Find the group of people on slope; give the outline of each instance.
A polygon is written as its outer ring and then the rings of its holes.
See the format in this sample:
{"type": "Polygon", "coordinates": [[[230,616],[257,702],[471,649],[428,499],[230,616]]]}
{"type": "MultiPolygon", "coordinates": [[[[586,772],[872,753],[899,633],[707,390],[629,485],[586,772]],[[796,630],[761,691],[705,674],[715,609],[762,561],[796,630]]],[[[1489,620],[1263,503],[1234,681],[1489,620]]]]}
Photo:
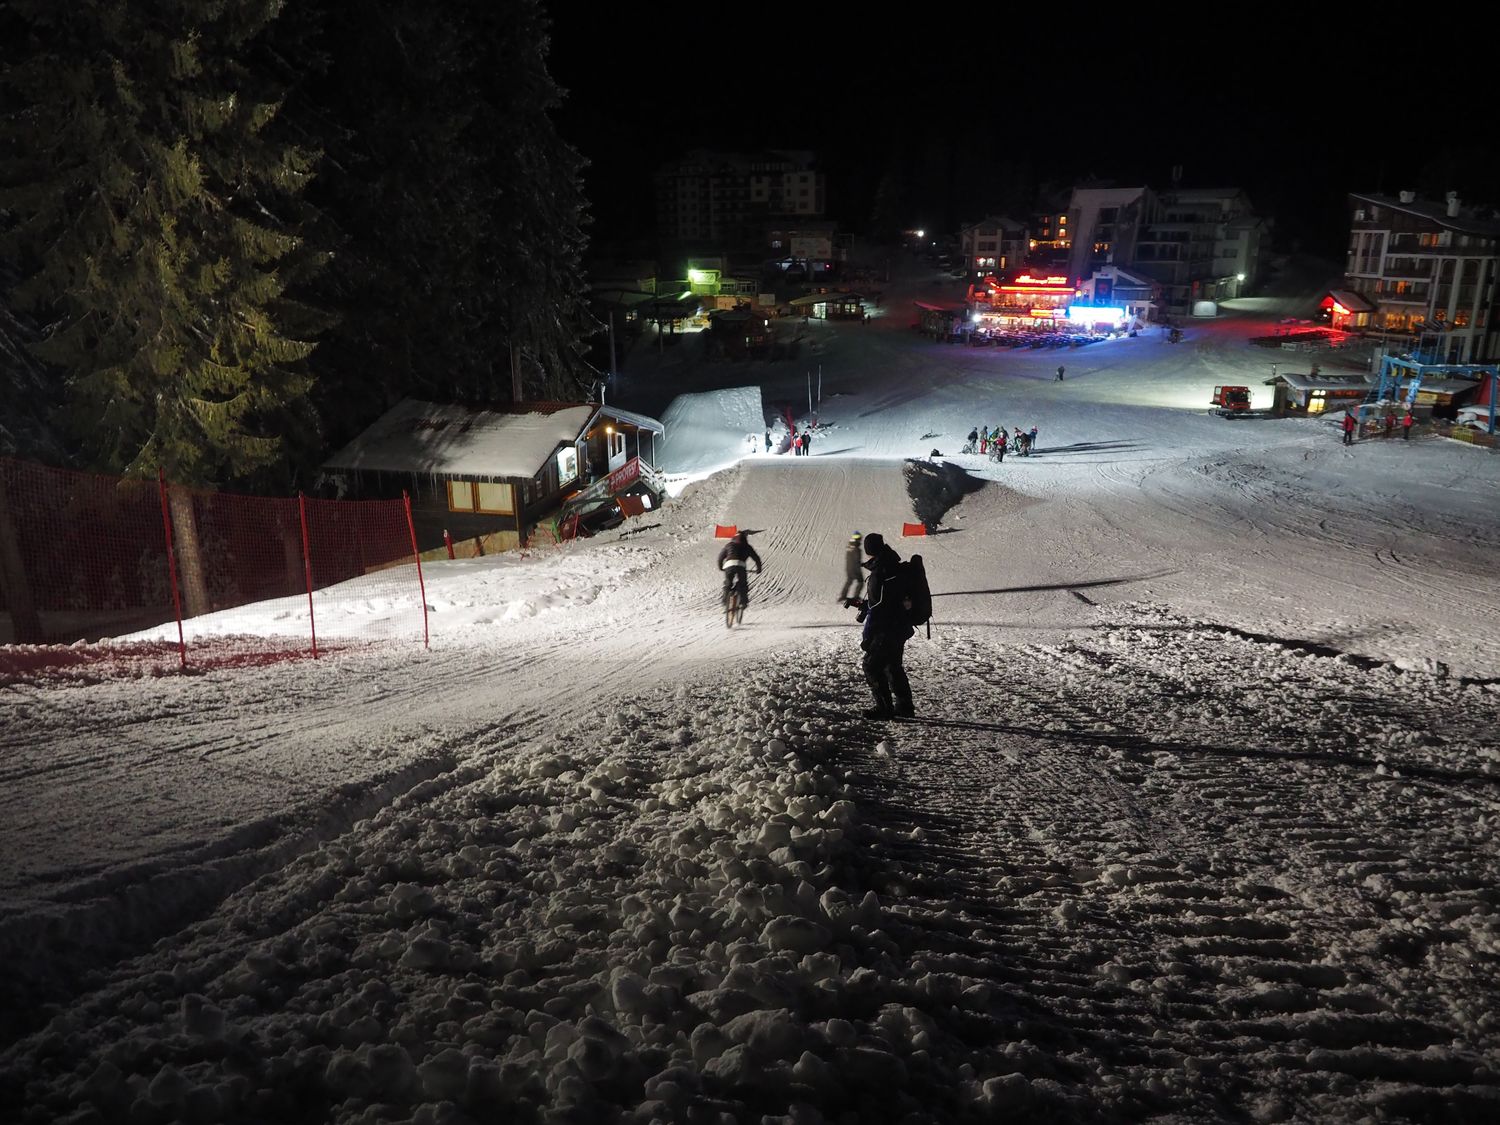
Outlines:
{"type": "Polygon", "coordinates": [[[1024,457],[1036,449],[1038,428],[1034,425],[1026,432],[1016,426],[1012,435],[1008,435],[1003,427],[997,427],[992,430],[987,426],[970,430],[963,453],[975,453],[1002,461],[1007,449],[1024,457]]]}
{"type": "MultiPolygon", "coordinates": [[[[810,455],[813,432],[813,425],[809,424],[807,428],[799,432],[794,425],[790,430],[790,448],[794,455],[799,456],[810,455]]],[[[772,430],[768,427],[764,433],[764,449],[767,454],[772,452],[774,444],[772,430]]],[[[752,433],[747,439],[751,452],[754,453],[758,444],[756,437],[752,433]]]]}
{"type": "MultiPolygon", "coordinates": [[[[1344,445],[1351,446],[1354,442],[1358,427],[1358,423],[1351,410],[1347,409],[1340,423],[1344,445]]],[[[1403,440],[1409,440],[1415,420],[1412,411],[1408,410],[1400,420],[1403,440]]],[[[1395,413],[1388,410],[1384,417],[1384,436],[1389,439],[1393,434],[1397,421],[1395,413]]]]}
{"type": "MultiPolygon", "coordinates": [[[[868,719],[887,719],[916,716],[911,687],[904,666],[904,646],[915,632],[896,583],[901,558],[878,533],[852,533],[845,551],[845,580],[837,600],[846,606],[858,609],[857,622],[861,624],[862,672],[874,698],[874,706],[861,713],[868,719]]],[[[726,605],[731,590],[738,589],[741,605],[748,604],[748,565],[753,562],[758,575],[762,569],[761,560],[744,531],[739,531],[719,553],[718,565],[724,576],[723,598],[726,605]]]]}

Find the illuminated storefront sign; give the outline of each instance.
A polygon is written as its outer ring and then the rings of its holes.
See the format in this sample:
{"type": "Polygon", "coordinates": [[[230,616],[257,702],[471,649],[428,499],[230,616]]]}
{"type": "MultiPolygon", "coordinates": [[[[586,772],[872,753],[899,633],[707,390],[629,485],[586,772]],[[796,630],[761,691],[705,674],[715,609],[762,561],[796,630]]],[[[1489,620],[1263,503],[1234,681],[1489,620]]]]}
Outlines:
{"type": "Polygon", "coordinates": [[[1080,323],[1096,323],[1110,321],[1123,321],[1126,317],[1126,310],[1119,307],[1102,307],[1073,305],[1068,308],[1067,313],[1068,320],[1080,323]]]}

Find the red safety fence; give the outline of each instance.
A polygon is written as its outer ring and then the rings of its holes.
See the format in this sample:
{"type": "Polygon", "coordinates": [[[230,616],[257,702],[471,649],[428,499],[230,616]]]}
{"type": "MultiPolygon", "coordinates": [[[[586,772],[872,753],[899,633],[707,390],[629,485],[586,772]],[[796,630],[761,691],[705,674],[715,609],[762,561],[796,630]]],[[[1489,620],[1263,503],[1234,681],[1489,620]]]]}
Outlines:
{"type": "Polygon", "coordinates": [[[387,641],[427,642],[426,601],[407,500],[349,501],[258,497],[187,488],[167,483],[78,473],[0,458],[0,646],[0,677],[52,667],[108,668],[113,662],[132,673],[247,663],[387,641]],[[96,647],[76,644],[124,637],[96,647]]]}

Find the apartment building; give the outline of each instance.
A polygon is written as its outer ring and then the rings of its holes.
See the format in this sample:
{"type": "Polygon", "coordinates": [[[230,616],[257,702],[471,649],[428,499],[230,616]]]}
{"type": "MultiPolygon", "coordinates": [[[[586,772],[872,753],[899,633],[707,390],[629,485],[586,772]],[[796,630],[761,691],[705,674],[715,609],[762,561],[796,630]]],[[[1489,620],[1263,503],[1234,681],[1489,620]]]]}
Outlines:
{"type": "Polygon", "coordinates": [[[1172,189],[1163,193],[1144,186],[1123,188],[1079,188],[1074,191],[1068,213],[1072,241],[1068,270],[1075,281],[1083,282],[1104,266],[1118,266],[1156,283],[1160,311],[1170,315],[1191,315],[1199,301],[1219,301],[1240,295],[1258,274],[1268,222],[1254,213],[1246,196],[1239,189],[1172,189]]]}
{"type": "Polygon", "coordinates": [[[1022,224],[1006,217],[988,216],[980,220],[961,227],[959,234],[959,256],[970,281],[1019,268],[1027,258],[1029,243],[1027,228],[1022,224]]]}
{"type": "Polygon", "coordinates": [[[792,218],[819,218],[826,209],[826,181],[811,152],[795,150],[770,150],[754,153],[725,153],[697,150],[659,169],[654,177],[658,234],[665,241],[712,243],[729,247],[762,243],[767,222],[792,218]]]}
{"type": "Polygon", "coordinates": [[[1500,327],[1496,323],[1500,250],[1500,220],[1465,208],[1456,193],[1449,193],[1444,202],[1418,201],[1414,192],[1404,191],[1393,197],[1376,194],[1350,194],[1351,228],[1346,274],[1339,290],[1324,299],[1336,327],[1374,330],[1421,340],[1437,349],[1433,362],[1455,364],[1490,362],[1500,356],[1500,327]]]}

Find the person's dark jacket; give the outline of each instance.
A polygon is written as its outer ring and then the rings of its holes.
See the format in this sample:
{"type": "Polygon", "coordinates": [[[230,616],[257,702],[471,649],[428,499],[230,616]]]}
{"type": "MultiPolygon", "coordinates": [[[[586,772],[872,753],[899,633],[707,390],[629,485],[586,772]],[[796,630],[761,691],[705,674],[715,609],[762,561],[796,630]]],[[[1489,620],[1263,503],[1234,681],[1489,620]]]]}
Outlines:
{"type": "Polygon", "coordinates": [[[731,559],[743,562],[747,560],[754,562],[757,574],[761,569],[761,561],[754,548],[749,545],[748,541],[736,538],[729,541],[722,550],[718,558],[718,566],[722,570],[726,561],[731,559]]]}
{"type": "Polygon", "coordinates": [[[864,628],[862,636],[866,639],[875,634],[897,635],[903,640],[912,636],[914,631],[894,579],[901,561],[899,555],[887,545],[883,543],[863,564],[868,573],[865,589],[864,628]]]}

